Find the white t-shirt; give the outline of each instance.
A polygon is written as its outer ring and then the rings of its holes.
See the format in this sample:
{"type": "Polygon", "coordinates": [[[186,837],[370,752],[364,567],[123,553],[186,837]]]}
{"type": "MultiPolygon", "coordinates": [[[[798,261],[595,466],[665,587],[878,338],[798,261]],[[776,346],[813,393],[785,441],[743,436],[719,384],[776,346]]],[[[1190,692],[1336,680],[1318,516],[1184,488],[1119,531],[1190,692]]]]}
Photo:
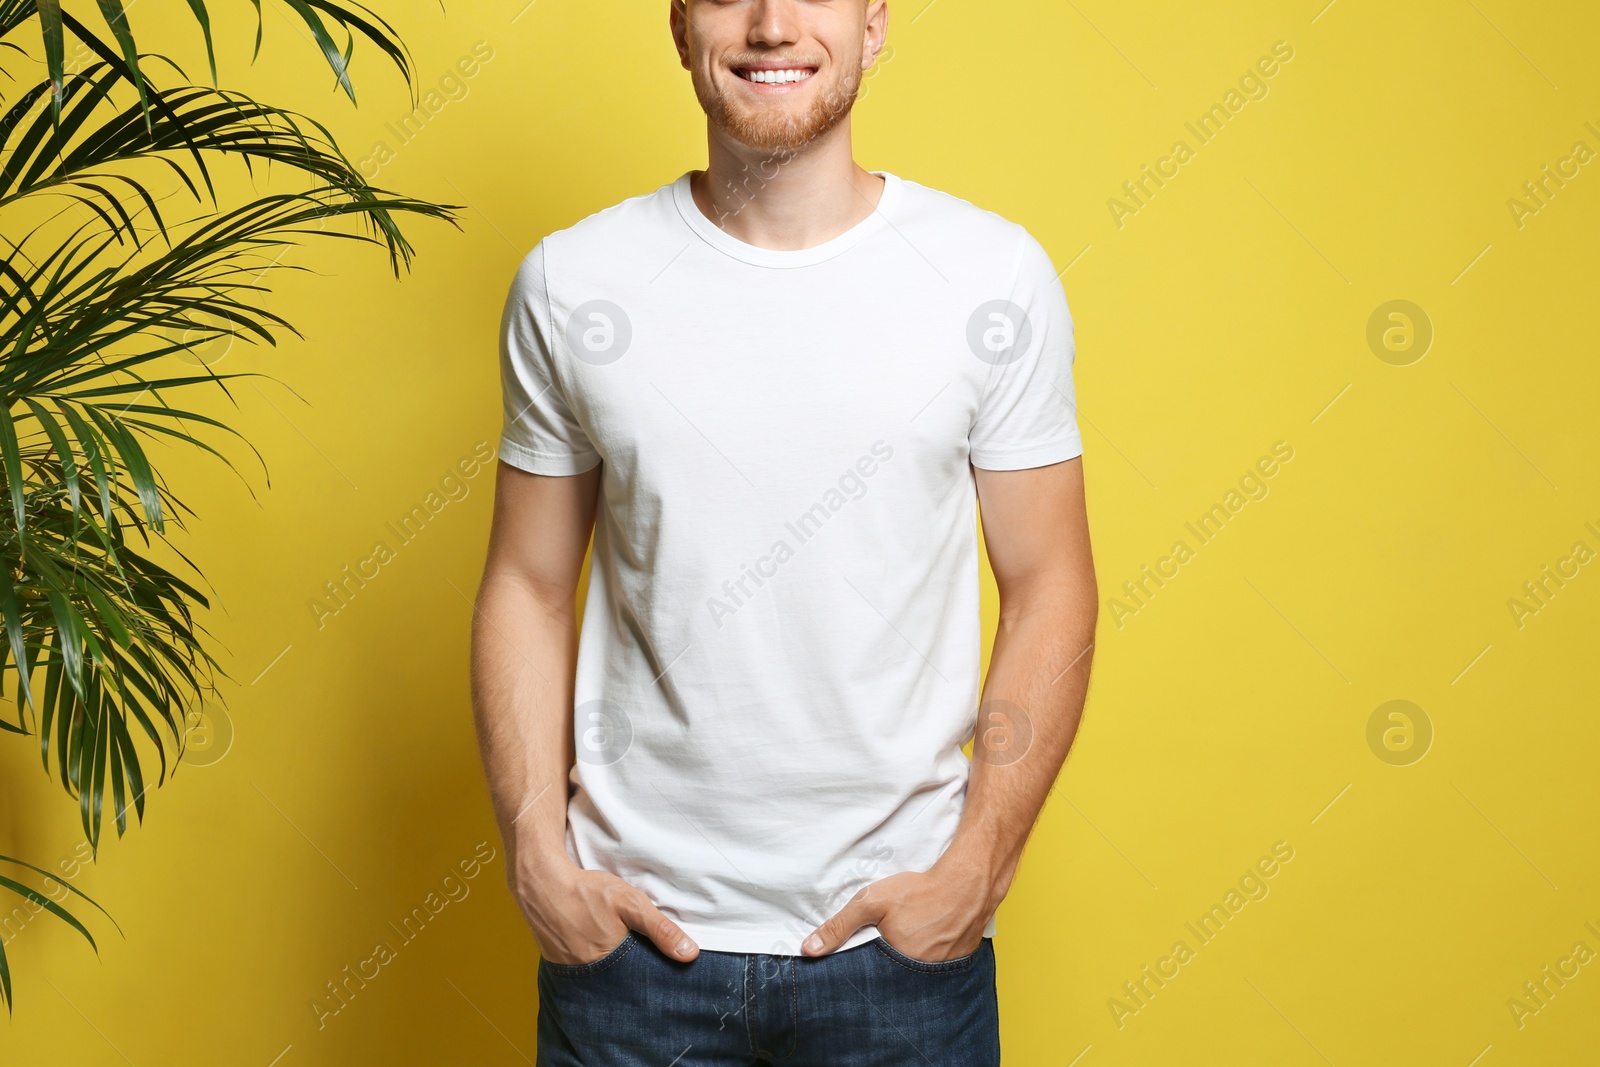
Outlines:
{"type": "MultiPolygon", "coordinates": [[[[705,950],[798,955],[802,940],[865,884],[902,871],[926,871],[950,844],[963,808],[980,687],[981,630],[974,466],[1000,470],[1048,465],[1081,455],[1073,385],[1073,324],[1057,272],[1044,248],[1021,226],[955,197],[878,170],[886,183],[877,211],[842,235],[805,250],[768,250],[736,240],[697,208],[686,175],[546,236],[519,264],[500,327],[504,422],[498,457],[534,474],[571,475],[604,463],[573,697],[577,758],[571,772],[567,851],[582,868],[609,870],[640,888],[705,950]]],[[[877,936],[867,925],[844,948],[877,936]]]]}

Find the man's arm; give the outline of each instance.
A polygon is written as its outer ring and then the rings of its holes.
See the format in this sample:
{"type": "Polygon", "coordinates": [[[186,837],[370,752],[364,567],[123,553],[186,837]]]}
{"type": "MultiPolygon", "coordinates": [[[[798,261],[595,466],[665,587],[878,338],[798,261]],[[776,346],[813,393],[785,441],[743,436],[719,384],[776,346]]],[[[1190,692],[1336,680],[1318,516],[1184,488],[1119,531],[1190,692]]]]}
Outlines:
{"type": "Polygon", "coordinates": [[[598,959],[620,942],[629,929],[640,930],[677,959],[692,959],[698,950],[643,892],[609,873],[580,869],[566,851],[568,776],[573,763],[573,691],[577,641],[575,593],[594,521],[601,466],[570,476],[535,475],[502,462],[498,464],[495,503],[485,569],[476,602],[472,634],[472,701],[480,751],[493,807],[506,852],[508,882],[547,959],[557,963],[582,963],[598,959]]]}
{"type": "Polygon", "coordinates": [[[1000,615],[974,741],[974,757],[963,816],[950,852],[957,861],[989,873],[995,883],[990,915],[1009,889],[1026,841],[1075,738],[1087,694],[1098,610],[1098,593],[1091,552],[1080,457],[1045,467],[1013,471],[975,470],[987,553],[999,589],[1000,615]]]}
{"type": "Polygon", "coordinates": [[[986,547],[1000,593],[1000,617],[977,726],[964,810],[953,843],[929,871],[897,874],[867,886],[817,931],[818,945],[808,941],[803,950],[812,956],[831,951],[862,926],[873,922],[892,945],[918,959],[936,961],[969,953],[981,943],[982,931],[1010,888],[1026,841],[1076,735],[1087,691],[1099,597],[1092,560],[1080,457],[1042,467],[1007,472],[974,468],[986,547]]]}

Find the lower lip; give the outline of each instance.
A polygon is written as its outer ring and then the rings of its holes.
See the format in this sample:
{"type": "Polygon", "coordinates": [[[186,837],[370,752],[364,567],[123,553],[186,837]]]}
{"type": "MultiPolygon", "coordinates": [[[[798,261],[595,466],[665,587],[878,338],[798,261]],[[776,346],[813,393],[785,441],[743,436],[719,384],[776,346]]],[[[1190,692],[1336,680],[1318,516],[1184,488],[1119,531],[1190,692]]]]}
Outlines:
{"type": "Polygon", "coordinates": [[[806,86],[817,76],[814,71],[810,77],[798,81],[779,84],[756,82],[735,74],[739,81],[755,91],[770,94],[781,94],[797,90],[806,86]]]}

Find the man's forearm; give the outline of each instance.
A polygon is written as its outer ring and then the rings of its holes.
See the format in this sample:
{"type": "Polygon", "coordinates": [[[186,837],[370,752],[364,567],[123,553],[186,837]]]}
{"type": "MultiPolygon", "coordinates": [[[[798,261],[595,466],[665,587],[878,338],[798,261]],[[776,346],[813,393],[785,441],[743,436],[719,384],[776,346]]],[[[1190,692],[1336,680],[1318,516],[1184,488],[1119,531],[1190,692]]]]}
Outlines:
{"type": "Polygon", "coordinates": [[[507,871],[565,854],[567,783],[572,762],[572,666],[577,644],[571,598],[542,597],[524,581],[490,572],[486,572],[478,596],[472,632],[472,696],[479,748],[496,819],[509,857],[507,871]]]}
{"type": "Polygon", "coordinates": [[[992,907],[998,906],[1009,888],[1026,841],[1070,749],[1082,715],[1092,660],[1097,603],[1094,595],[1071,589],[1039,590],[1002,610],[978,718],[965,806],[955,838],[945,856],[961,864],[975,864],[993,877],[992,907]]]}

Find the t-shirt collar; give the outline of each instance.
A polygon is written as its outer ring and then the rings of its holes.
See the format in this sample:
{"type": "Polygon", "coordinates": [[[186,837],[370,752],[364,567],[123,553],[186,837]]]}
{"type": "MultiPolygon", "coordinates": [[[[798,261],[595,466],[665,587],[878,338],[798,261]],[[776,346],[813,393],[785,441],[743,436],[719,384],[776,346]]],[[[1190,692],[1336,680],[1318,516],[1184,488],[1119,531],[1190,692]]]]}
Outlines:
{"type": "Polygon", "coordinates": [[[837,256],[884,226],[897,205],[902,183],[899,177],[889,171],[870,171],[886,180],[877,208],[871,214],[851,228],[822,244],[799,250],[778,250],[759,247],[734,237],[705,215],[694,200],[690,185],[692,171],[685,173],[673,183],[672,194],[680,215],[691,230],[715,248],[741,261],[764,267],[796,267],[814,264],[837,256]]]}

